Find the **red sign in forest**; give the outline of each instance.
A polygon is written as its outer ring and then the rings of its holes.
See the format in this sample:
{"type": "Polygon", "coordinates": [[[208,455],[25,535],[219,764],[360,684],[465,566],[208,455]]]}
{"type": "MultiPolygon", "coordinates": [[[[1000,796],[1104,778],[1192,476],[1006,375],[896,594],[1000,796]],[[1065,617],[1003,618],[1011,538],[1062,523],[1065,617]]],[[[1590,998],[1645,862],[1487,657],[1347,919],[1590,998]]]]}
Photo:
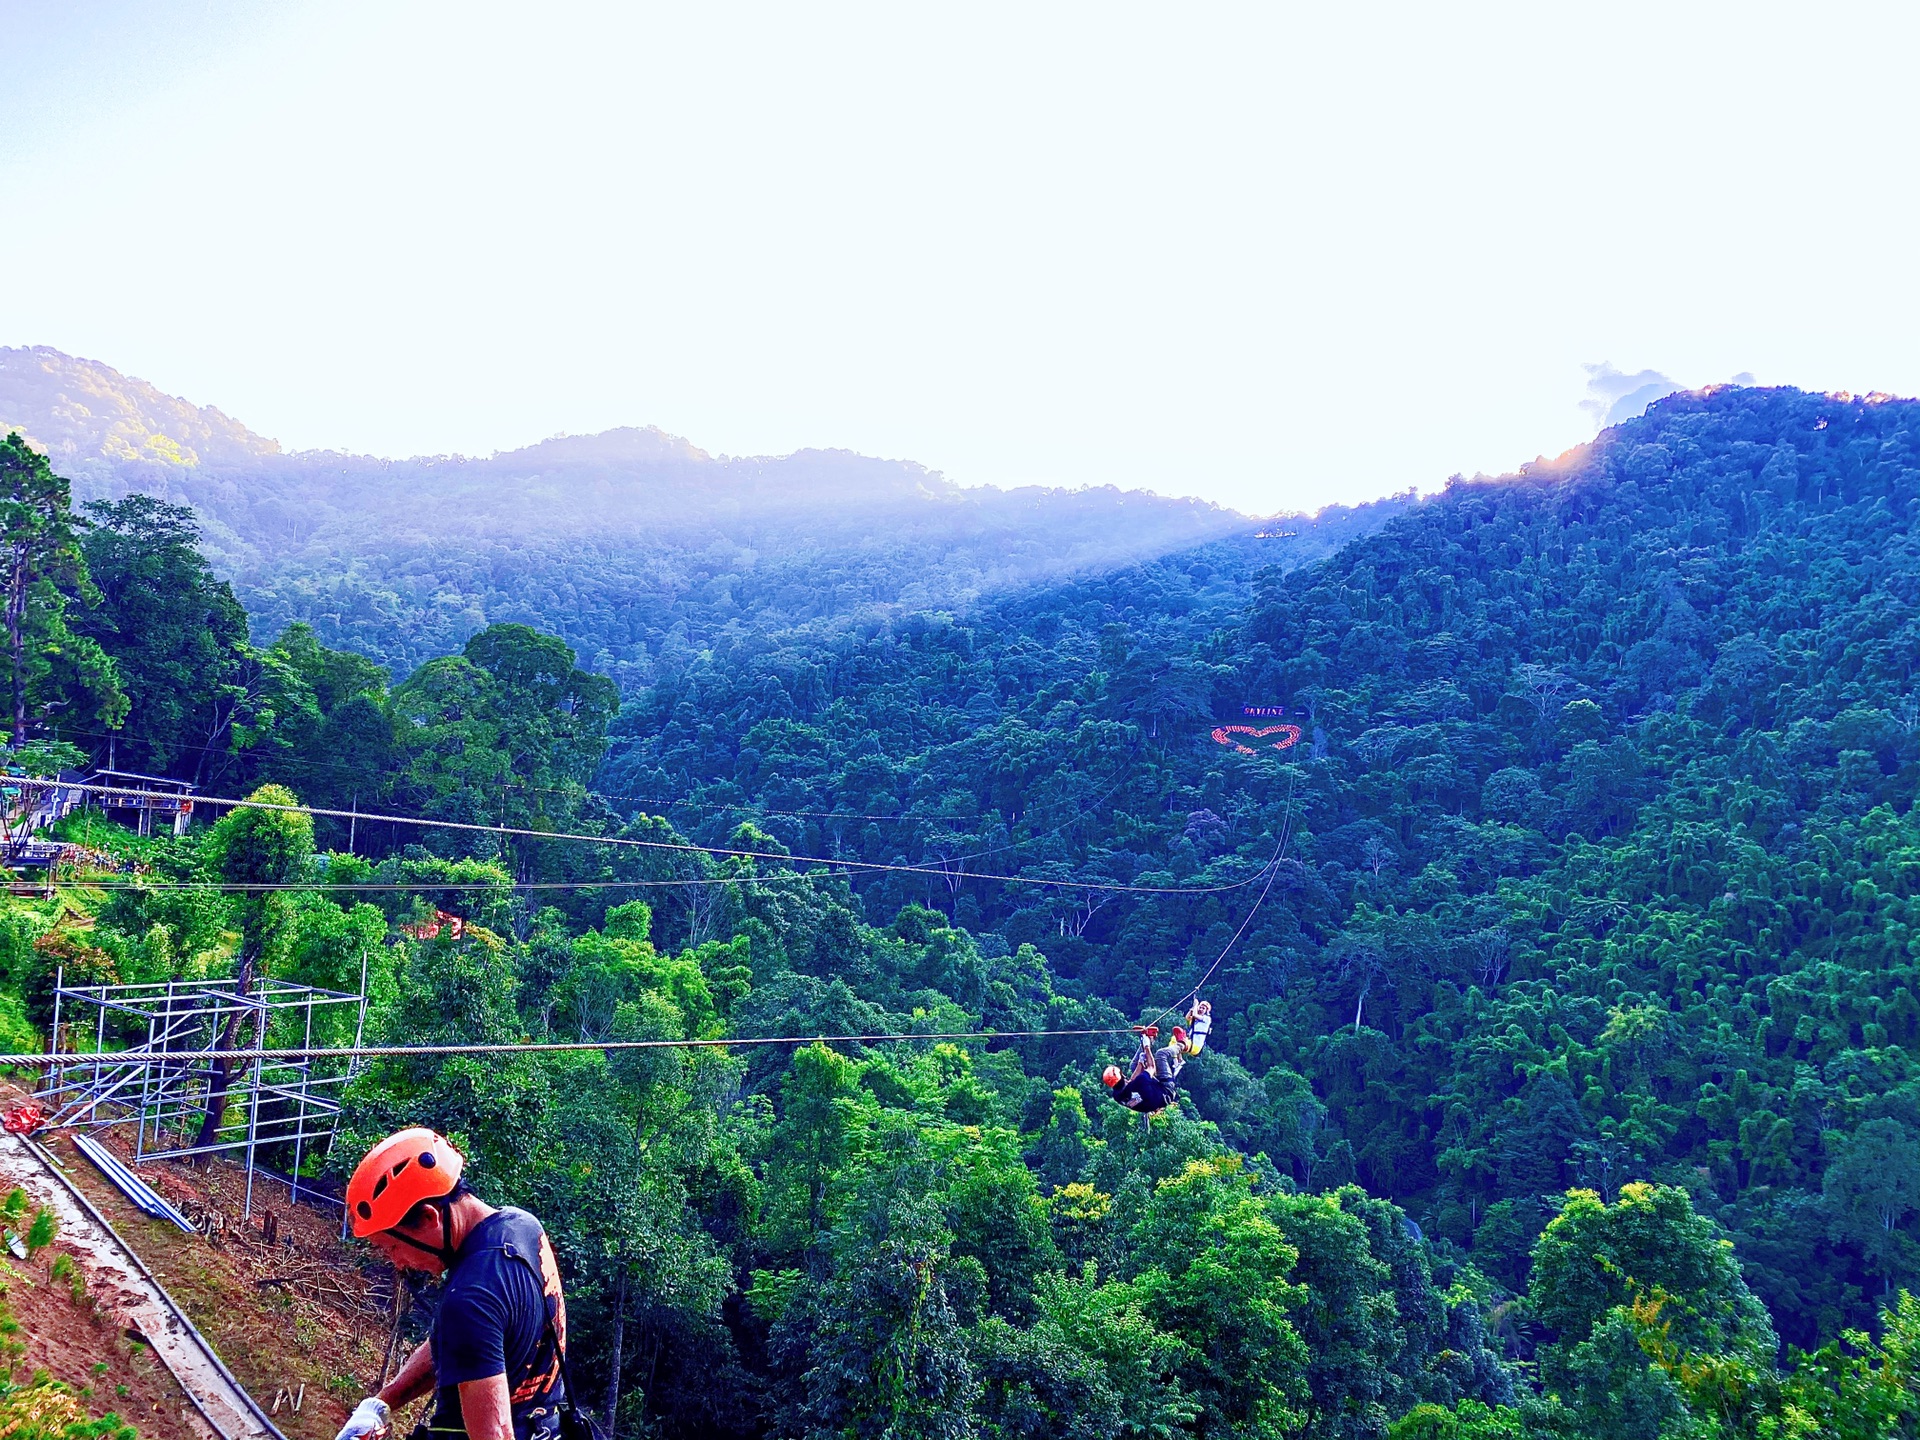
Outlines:
{"type": "Polygon", "coordinates": [[[1212,738],[1216,743],[1228,746],[1243,754],[1257,754],[1254,747],[1234,737],[1243,736],[1257,740],[1264,740],[1272,736],[1281,736],[1264,747],[1283,751],[1298,742],[1302,733],[1300,726],[1289,724],[1261,727],[1235,725],[1218,727],[1212,731],[1212,738]]]}

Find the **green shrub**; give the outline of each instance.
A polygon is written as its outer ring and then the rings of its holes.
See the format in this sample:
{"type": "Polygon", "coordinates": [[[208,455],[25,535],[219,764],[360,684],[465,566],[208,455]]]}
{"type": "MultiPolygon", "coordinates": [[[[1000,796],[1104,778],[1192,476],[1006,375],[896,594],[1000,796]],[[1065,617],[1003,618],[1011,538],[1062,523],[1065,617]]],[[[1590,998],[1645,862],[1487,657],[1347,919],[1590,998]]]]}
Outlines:
{"type": "Polygon", "coordinates": [[[58,1233],[57,1221],[51,1212],[43,1208],[36,1213],[26,1235],[26,1241],[30,1252],[36,1252],[51,1243],[58,1233]]]}

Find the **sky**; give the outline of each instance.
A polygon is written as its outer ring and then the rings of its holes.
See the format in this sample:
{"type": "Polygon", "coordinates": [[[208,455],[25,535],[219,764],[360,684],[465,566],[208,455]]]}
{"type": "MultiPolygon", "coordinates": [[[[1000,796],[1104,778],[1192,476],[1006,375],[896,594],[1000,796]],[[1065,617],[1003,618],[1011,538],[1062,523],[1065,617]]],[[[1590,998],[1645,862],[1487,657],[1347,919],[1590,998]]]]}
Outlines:
{"type": "Polygon", "coordinates": [[[488,453],[559,434],[651,423],[718,454],[774,454],[814,445],[918,461],[964,484],[1112,484],[1203,496],[1254,513],[1308,509],[1505,469],[1581,442],[1642,372],[1693,386],[1745,375],[1822,390],[1920,392],[1920,187],[1913,184],[1920,6],[1719,5],[870,4],[522,5],[195,0],[0,0],[9,79],[0,90],[0,344],[44,344],[98,360],[230,414],[287,445],[389,454],[488,453]]]}

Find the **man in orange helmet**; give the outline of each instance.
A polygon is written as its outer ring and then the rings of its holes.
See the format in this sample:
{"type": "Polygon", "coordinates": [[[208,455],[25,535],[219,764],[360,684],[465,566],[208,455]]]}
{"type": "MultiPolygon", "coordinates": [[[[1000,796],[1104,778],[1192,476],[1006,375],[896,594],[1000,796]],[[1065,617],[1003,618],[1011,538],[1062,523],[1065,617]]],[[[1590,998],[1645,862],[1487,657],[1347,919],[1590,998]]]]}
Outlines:
{"type": "Polygon", "coordinates": [[[1142,1038],[1130,1069],[1123,1075],[1117,1066],[1108,1066],[1101,1078],[1109,1088],[1115,1101],[1143,1115],[1155,1114],[1174,1102],[1178,1094],[1176,1083],[1190,1049],[1189,1036],[1183,1028],[1174,1026],[1169,1045],[1156,1052],[1153,1046],[1159,1032],[1156,1026],[1135,1027],[1142,1038]]]}
{"type": "Polygon", "coordinates": [[[449,1142],[430,1129],[412,1127],[380,1141],[360,1162],[347,1187],[346,1202],[352,1234],[367,1240],[399,1269],[447,1275],[444,1294],[427,1341],[418,1347],[379,1394],[362,1400],[336,1440],[371,1440],[388,1430],[392,1410],[435,1390],[435,1406],[424,1428],[434,1437],[466,1436],[473,1440],[553,1440],[560,1432],[561,1409],[572,1407],[565,1380],[566,1313],[554,1251],[537,1219],[525,1210],[489,1207],[466,1187],[464,1158],[449,1142]]]}
{"type": "Polygon", "coordinates": [[[1211,1002],[1200,999],[1196,990],[1183,1026],[1173,1027],[1169,1044],[1156,1052],[1157,1025],[1135,1026],[1141,1042],[1130,1068],[1124,1075],[1117,1065],[1107,1066],[1101,1077],[1116,1102],[1147,1117],[1172,1105],[1178,1098],[1178,1080],[1187,1060],[1203,1051],[1212,1028],[1211,1002]]]}

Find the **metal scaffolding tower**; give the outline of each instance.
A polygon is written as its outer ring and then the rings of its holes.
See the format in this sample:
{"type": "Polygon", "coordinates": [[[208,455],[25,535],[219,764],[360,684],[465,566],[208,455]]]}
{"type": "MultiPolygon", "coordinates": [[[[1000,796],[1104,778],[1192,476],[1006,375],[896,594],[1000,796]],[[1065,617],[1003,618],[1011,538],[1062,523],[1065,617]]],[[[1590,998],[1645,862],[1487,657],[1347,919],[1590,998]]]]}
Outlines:
{"type": "Polygon", "coordinates": [[[48,1114],[47,1125],[90,1129],[132,1124],[134,1162],[244,1151],[246,1172],[245,1216],[250,1219],[256,1169],[273,1165],[294,1196],[337,1206],[339,1200],[301,1179],[301,1166],[329,1148],[340,1114],[340,1097],[356,1066],[349,1056],[265,1061],[223,1061],[222,1053],[235,1049],[357,1047],[363,1035],[366,1009],[364,966],[360,994],[263,977],[243,994],[232,980],[176,980],[138,984],[66,985],[62,971],[54,991],[53,1050],[57,1057],[37,1098],[48,1114]]]}

